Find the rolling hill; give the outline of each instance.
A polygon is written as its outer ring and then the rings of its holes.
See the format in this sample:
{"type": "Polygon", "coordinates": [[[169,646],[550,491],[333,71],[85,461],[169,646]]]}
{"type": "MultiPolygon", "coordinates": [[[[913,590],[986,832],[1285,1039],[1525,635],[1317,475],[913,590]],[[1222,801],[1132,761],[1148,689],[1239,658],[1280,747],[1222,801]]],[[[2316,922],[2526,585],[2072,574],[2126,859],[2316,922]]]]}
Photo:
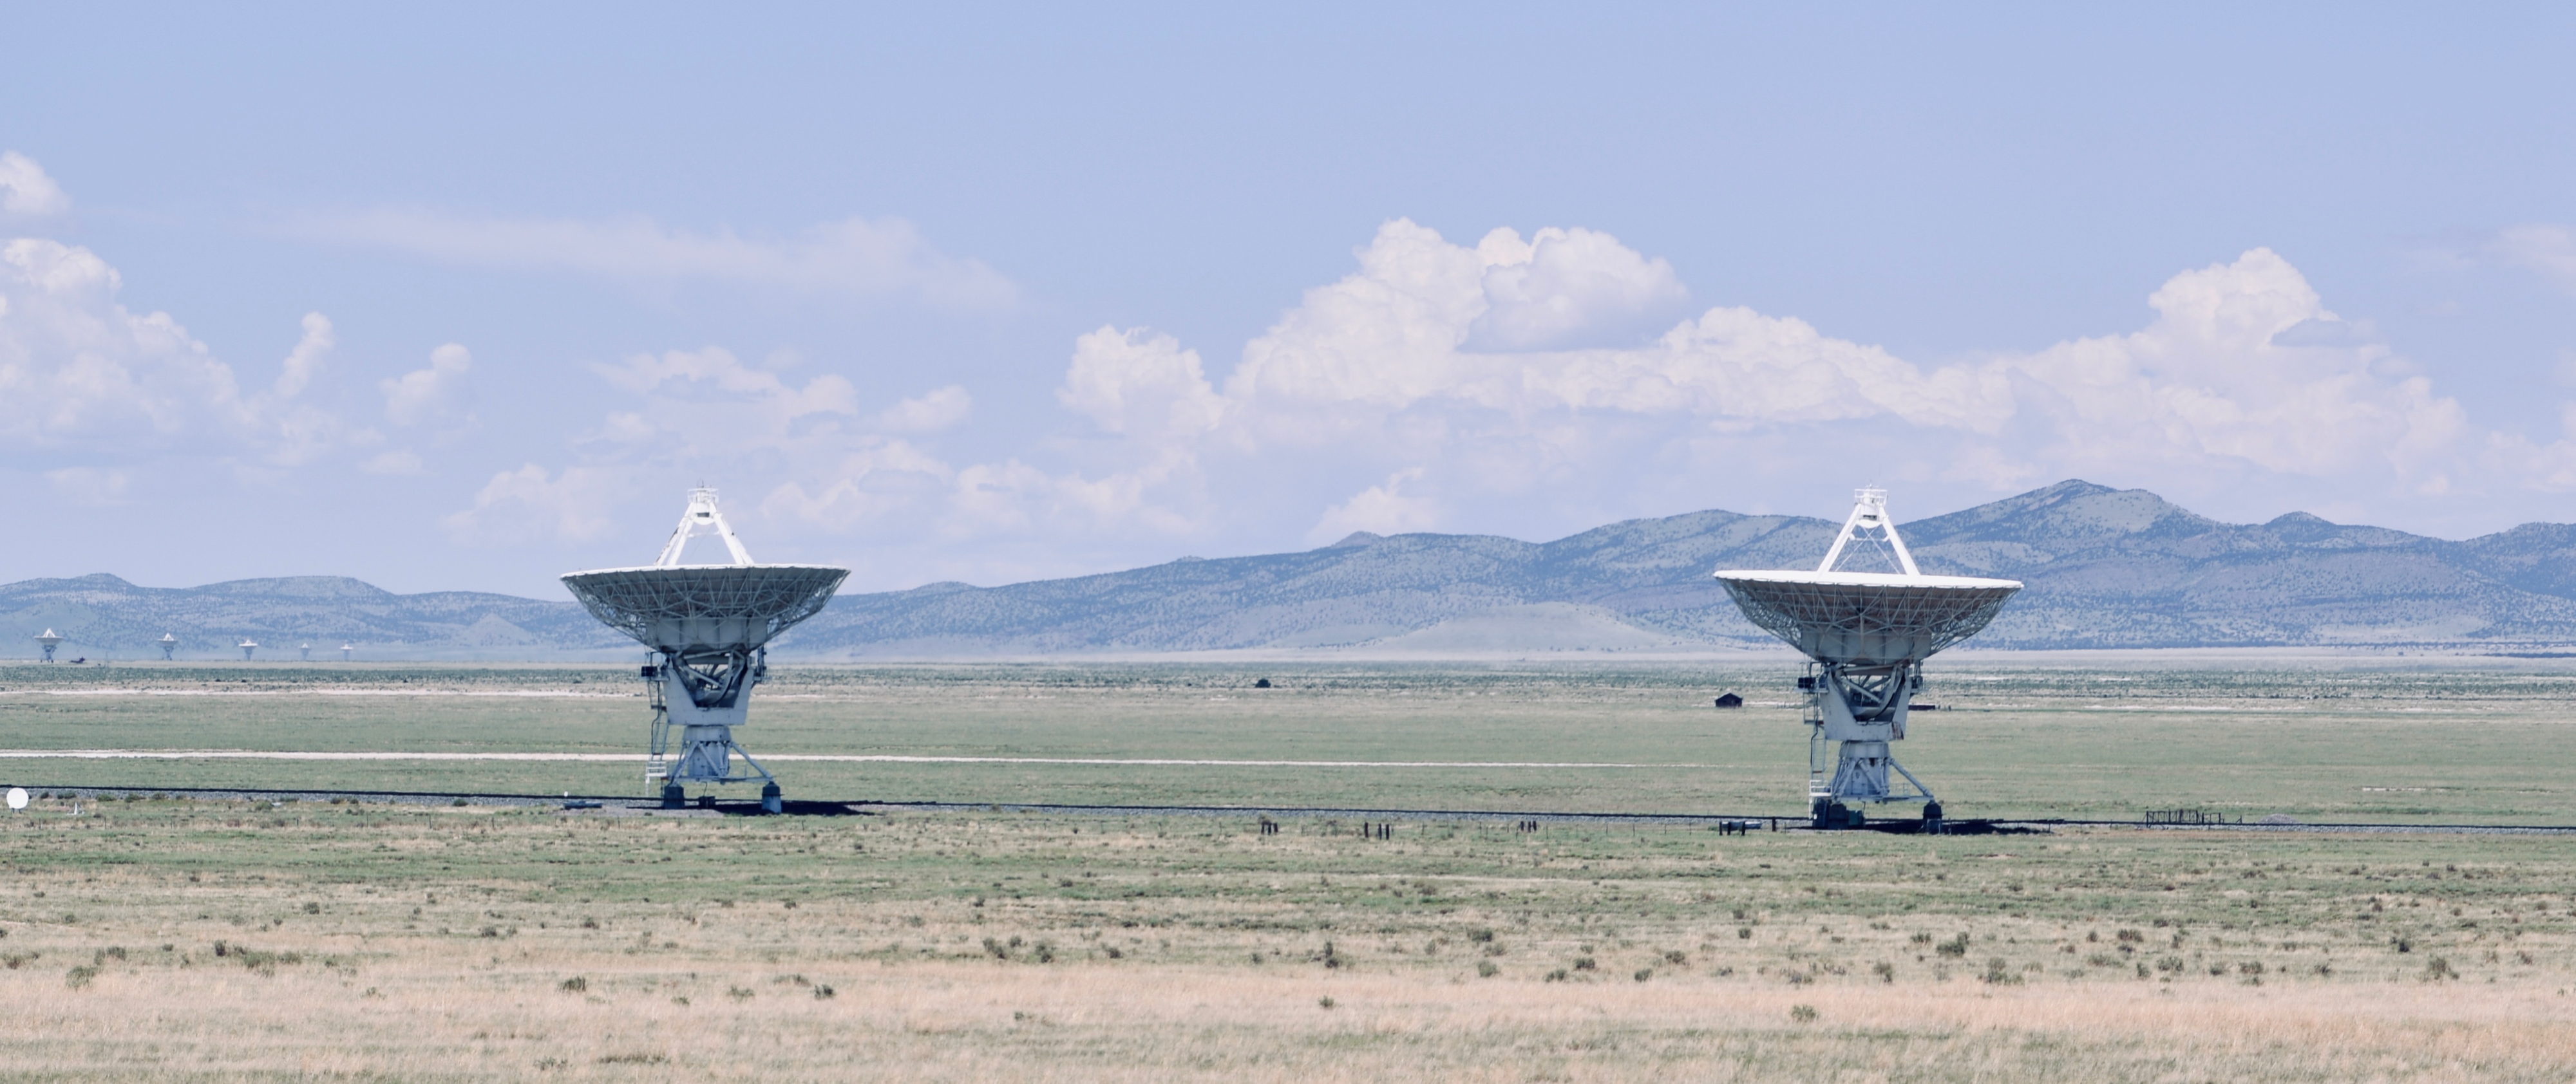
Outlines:
{"type": "MultiPolygon", "coordinates": [[[[1361,533],[1314,551],[1174,562],[1112,573],[984,588],[955,583],[842,597],[779,644],[783,657],[866,659],[1319,648],[1428,653],[1561,650],[1665,651],[1766,643],[1708,576],[1716,567],[1812,568],[1839,524],[1809,517],[1751,516],[1716,510],[1613,524],[1543,544],[1491,536],[1361,533]]],[[[2576,643],[2576,526],[2539,523],[2460,542],[2290,513],[2263,524],[2227,524],[2194,514],[2150,493],[2071,481],[1902,527],[1924,572],[2020,578],[2029,586],[1976,643],[2024,649],[2372,644],[2506,647],[2576,643]]],[[[394,595],[353,579],[316,577],[239,581],[189,589],[141,588],[110,575],[0,585],[0,629],[55,627],[81,648],[141,658],[165,630],[179,635],[192,655],[217,655],[245,636],[277,648],[307,639],[327,649],[352,639],[372,658],[622,657],[634,650],[569,602],[464,592],[394,595]]]]}

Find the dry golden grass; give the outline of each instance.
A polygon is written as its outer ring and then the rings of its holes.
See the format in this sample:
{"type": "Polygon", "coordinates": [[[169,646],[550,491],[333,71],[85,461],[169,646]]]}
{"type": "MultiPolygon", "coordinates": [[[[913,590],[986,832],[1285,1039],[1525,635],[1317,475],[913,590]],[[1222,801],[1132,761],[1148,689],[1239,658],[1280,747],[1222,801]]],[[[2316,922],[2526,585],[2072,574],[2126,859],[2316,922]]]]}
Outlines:
{"type": "Polygon", "coordinates": [[[1313,821],[1269,837],[1233,820],[904,815],[826,820],[613,819],[540,811],[112,802],[77,820],[50,803],[0,829],[0,1080],[264,1080],[1543,1081],[2563,1081],[2576,1076],[2575,859],[2558,840],[2523,837],[2336,837],[2117,832],[1937,840],[1553,827],[1538,835],[1409,824],[1383,844],[1313,821]],[[1954,957],[1934,945],[1962,932],[1973,939],[1954,957]]]}
{"type": "Polygon", "coordinates": [[[456,966],[420,952],[344,974],[321,968],[110,969],[81,991],[67,991],[53,972],[0,972],[0,993],[14,1009],[0,1026],[9,1079],[580,1079],[1231,1081],[2014,1080],[2565,1080],[2576,1063],[2568,1000],[2542,988],[2390,984],[2188,989],[2117,983],[1987,988],[1967,983],[1777,988],[1694,977],[1646,983],[1459,979],[1422,970],[1337,975],[1092,962],[1046,968],[952,961],[884,963],[845,973],[830,1001],[758,965],[676,972],[584,956],[513,955],[499,966],[456,966]],[[582,971],[587,991],[561,990],[565,971],[582,971]],[[1792,1019],[1798,1004],[1817,1010],[1812,1023],[1792,1019]]]}

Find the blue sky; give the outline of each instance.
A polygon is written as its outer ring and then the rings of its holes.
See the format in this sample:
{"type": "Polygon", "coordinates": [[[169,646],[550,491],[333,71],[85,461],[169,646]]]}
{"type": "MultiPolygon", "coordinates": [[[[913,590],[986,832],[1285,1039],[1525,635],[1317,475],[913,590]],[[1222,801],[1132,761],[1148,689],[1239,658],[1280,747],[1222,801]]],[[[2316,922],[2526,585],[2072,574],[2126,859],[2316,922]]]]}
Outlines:
{"type": "Polygon", "coordinates": [[[15,12],[0,87],[1,470],[28,514],[0,578],[110,571],[150,585],[331,572],[407,591],[472,587],[551,597],[556,572],[650,559],[694,483],[714,484],[758,557],[850,564],[853,590],[1010,580],[1314,545],[1359,528],[1559,536],[1613,520],[1710,508],[1840,515],[1855,484],[1886,484],[1901,520],[1948,511],[2067,477],[2149,489],[2231,521],[2300,511],[2454,537],[2576,514],[2576,104],[2562,69],[2576,30],[2562,7],[2166,6],[2110,17],[2056,7],[1296,7],[1267,12],[943,5],[937,12],[456,5],[413,14],[55,5],[15,12]]]}

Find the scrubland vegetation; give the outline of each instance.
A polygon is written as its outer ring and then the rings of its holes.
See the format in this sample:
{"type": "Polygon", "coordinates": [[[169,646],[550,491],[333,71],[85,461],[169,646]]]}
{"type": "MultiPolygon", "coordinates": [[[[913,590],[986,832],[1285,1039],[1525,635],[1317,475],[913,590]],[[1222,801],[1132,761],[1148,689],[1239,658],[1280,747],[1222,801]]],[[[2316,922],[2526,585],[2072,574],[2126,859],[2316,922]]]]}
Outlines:
{"type": "MultiPolygon", "coordinates": [[[[852,817],[722,818],[509,807],[159,800],[139,785],[130,801],[40,800],[0,832],[0,1080],[936,1080],[2538,1081],[2576,1076],[2576,850],[2560,837],[2075,829],[2027,836],[1723,835],[1700,828],[1398,819],[1389,840],[1313,816],[1136,817],[893,811],[852,817]]],[[[1032,668],[783,677],[756,749],[1260,757],[1320,747],[1348,760],[1576,760],[1664,767],[1416,772],[1285,767],[1116,772],[1049,765],[795,764],[782,773],[809,798],[904,784],[913,796],[1082,797],[1157,786],[1512,808],[1598,796],[1672,810],[1790,806],[1804,745],[1774,737],[1786,708],[1714,712],[1682,673],[1349,673],[1328,684],[1269,671],[1287,697],[1257,702],[1203,670],[1099,671],[1032,668]],[[1438,733],[1473,724],[1486,736],[1463,745],[1438,733]]],[[[2565,817],[2555,747],[2548,675],[2313,675],[2315,683],[2108,672],[2055,683],[2030,673],[1956,674],[1918,734],[1916,768],[1972,809],[1988,791],[2038,812],[2196,804],[2248,813],[2565,817]],[[2358,734],[2339,749],[2310,751],[2285,736],[2358,734]]],[[[570,672],[496,672],[489,697],[446,704],[386,696],[29,695],[14,670],[0,712],[16,747],[633,749],[633,701],[516,695],[574,689],[570,672]]],[[[238,761],[24,762],[10,769],[264,785],[359,768],[460,781],[493,770],[532,790],[589,764],[382,766],[238,761]]]]}
{"type": "Polygon", "coordinates": [[[2576,858],[2558,838],[2279,835],[2121,830],[1941,839],[1552,826],[1533,834],[1465,823],[1398,823],[1392,840],[1363,839],[1352,824],[1291,818],[1269,836],[1250,818],[1115,819],[1003,814],[774,819],[616,816],[519,809],[154,801],[94,804],[76,819],[57,801],[6,821],[6,887],[0,887],[0,1080],[120,1079],[1653,1080],[2564,1080],[2576,1067],[2576,858]]]}

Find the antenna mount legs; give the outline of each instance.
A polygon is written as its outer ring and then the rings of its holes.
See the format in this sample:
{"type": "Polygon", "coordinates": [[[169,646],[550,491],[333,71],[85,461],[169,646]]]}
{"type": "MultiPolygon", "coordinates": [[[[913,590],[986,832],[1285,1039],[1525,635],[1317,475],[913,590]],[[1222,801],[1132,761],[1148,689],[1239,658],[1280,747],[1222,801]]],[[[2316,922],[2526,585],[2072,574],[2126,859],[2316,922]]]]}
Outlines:
{"type": "Polygon", "coordinates": [[[1825,831],[1863,827],[1867,819],[1855,806],[1861,803],[1924,802],[1926,831],[1938,832],[1941,815],[1937,798],[1892,756],[1891,743],[1903,740],[1912,695],[1922,687],[1915,663],[1868,667],[1828,662],[1814,665],[1799,686],[1810,696],[1806,721],[1811,728],[1809,796],[1814,827],[1825,831]],[[1911,786],[1911,794],[1894,785],[1896,778],[1911,786]]]}
{"type": "MultiPolygon", "coordinates": [[[[733,729],[744,720],[752,688],[766,675],[764,652],[754,649],[705,652],[683,656],[657,652],[655,664],[641,668],[654,716],[645,780],[662,782],[661,808],[676,809],[685,805],[684,783],[763,782],[761,805],[766,813],[782,812],[783,798],[774,777],[733,740],[733,729]]],[[[700,804],[710,804],[713,795],[704,795],[700,804]]]]}

